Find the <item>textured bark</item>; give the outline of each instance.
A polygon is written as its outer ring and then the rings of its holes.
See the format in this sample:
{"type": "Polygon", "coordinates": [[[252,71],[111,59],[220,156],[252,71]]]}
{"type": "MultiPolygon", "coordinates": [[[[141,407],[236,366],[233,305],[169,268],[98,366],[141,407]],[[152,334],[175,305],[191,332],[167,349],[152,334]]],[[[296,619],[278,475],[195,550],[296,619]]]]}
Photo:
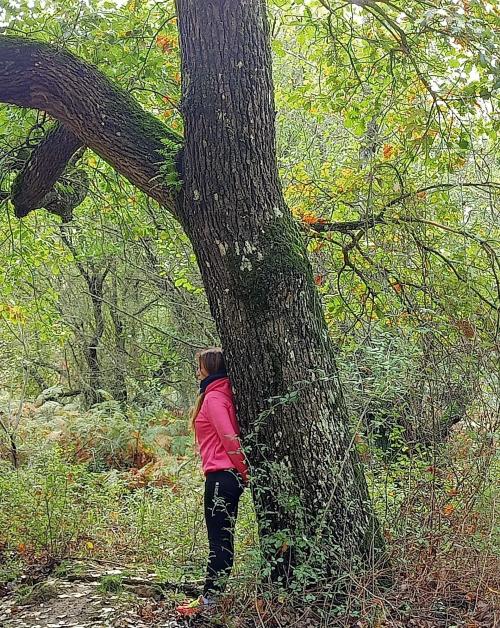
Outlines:
{"type": "Polygon", "coordinates": [[[266,553],[283,557],[274,574],[288,576],[288,568],[308,560],[309,566],[319,566],[321,575],[344,573],[357,558],[367,561],[381,541],[370,506],[366,484],[350,433],[330,339],[303,242],[281,193],[276,164],[274,114],[270,53],[264,6],[260,0],[204,0],[177,0],[182,56],[183,94],[182,108],[185,118],[183,223],[195,249],[211,308],[227,356],[245,442],[255,478],[254,495],[266,553]]]}
{"type": "Polygon", "coordinates": [[[44,196],[43,203],[43,207],[49,212],[61,218],[62,223],[70,222],[73,218],[73,212],[85,199],[89,190],[89,180],[86,171],[82,169],[75,169],[69,171],[58,181],[53,189],[44,196]]]}
{"type": "Polygon", "coordinates": [[[130,95],[116,86],[95,68],[66,51],[55,46],[18,37],[0,36],[0,102],[43,110],[62,123],[84,144],[97,153],[132,183],[165,206],[173,210],[173,194],[165,182],[165,175],[161,167],[165,162],[165,141],[179,143],[179,138],[156,118],[144,111],[130,95]]]}
{"type": "Polygon", "coordinates": [[[57,123],[47,134],[34,149],[30,157],[21,171],[17,176],[14,182],[11,195],[11,199],[15,209],[16,217],[21,218],[25,216],[32,210],[44,207],[51,202],[50,193],[54,186],[65,170],[72,156],[82,146],[82,142],[69,129],[57,123]]]}
{"type": "Polygon", "coordinates": [[[109,267],[100,272],[90,262],[86,267],[78,258],[67,224],[63,222],[60,226],[60,233],[62,241],[71,253],[78,271],[85,282],[91,302],[93,323],[89,336],[85,331],[82,324],[81,332],[86,371],[86,380],[82,385],[86,406],[90,407],[101,400],[101,395],[99,391],[102,387],[101,376],[101,370],[99,360],[99,348],[105,328],[103,309],[104,283],[109,271],[109,267]]]}
{"type": "Polygon", "coordinates": [[[115,347],[115,369],[113,373],[112,390],[113,394],[113,398],[122,403],[126,404],[128,396],[126,383],[127,363],[126,338],[124,326],[120,311],[117,281],[115,273],[111,281],[111,292],[110,296],[111,302],[109,309],[110,316],[113,324],[115,347]]]}

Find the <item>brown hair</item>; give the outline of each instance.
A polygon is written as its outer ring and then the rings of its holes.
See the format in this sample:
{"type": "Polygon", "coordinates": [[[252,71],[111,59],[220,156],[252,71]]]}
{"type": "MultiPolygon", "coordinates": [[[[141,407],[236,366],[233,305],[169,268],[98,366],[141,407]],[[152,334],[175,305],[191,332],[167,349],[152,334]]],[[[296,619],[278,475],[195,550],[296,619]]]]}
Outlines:
{"type": "MultiPolygon", "coordinates": [[[[199,367],[203,367],[209,375],[210,375],[226,369],[222,349],[218,347],[212,347],[203,350],[196,353],[196,357],[199,367]]],[[[191,412],[191,427],[194,428],[194,424],[197,416],[201,408],[204,398],[204,393],[200,393],[191,412]]]]}

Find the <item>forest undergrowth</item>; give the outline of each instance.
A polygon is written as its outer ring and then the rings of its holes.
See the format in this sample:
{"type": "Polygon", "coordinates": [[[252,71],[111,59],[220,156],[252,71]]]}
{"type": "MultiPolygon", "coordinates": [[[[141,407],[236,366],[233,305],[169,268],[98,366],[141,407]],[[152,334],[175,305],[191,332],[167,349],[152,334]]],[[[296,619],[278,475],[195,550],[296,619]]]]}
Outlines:
{"type": "MultiPolygon", "coordinates": [[[[158,625],[173,614],[174,605],[191,589],[196,592],[203,578],[207,549],[202,511],[203,482],[184,415],[125,412],[115,401],[104,402],[85,412],[72,405],[48,401],[41,404],[23,402],[14,452],[11,442],[2,441],[0,468],[0,595],[17,595],[23,602],[48,578],[91,573],[99,564],[105,588],[114,584],[101,570],[118,568],[117,590],[122,591],[123,575],[138,575],[159,585],[140,605],[147,624],[158,625]]],[[[394,430],[389,453],[370,446],[366,436],[359,434],[356,438],[386,542],[391,566],[382,573],[353,574],[346,586],[348,594],[341,602],[332,594],[332,582],[321,582],[286,592],[260,580],[257,526],[248,489],[245,493],[237,526],[237,560],[225,601],[223,625],[397,627],[401,626],[486,628],[497,624],[499,591],[498,530],[495,489],[500,473],[495,452],[494,415],[477,417],[474,426],[466,422],[456,425],[446,443],[429,447],[408,448],[394,430]]]]}

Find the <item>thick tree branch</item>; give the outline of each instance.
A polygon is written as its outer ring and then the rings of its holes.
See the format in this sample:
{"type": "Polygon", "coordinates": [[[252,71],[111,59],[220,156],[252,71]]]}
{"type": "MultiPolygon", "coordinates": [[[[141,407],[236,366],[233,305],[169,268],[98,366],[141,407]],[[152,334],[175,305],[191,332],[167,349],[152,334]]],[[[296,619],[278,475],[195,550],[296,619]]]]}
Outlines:
{"type": "Polygon", "coordinates": [[[181,144],[181,138],[149,113],[145,112],[129,94],[116,86],[97,69],[64,50],[51,45],[19,37],[0,36],[0,102],[37,109],[45,111],[61,123],[86,145],[98,154],[137,187],[175,213],[175,191],[165,183],[166,177],[163,168],[170,163],[172,168],[174,147],[181,144]],[[171,158],[165,157],[166,141],[171,158]]]}
{"type": "Polygon", "coordinates": [[[20,218],[25,216],[32,210],[44,207],[50,202],[49,196],[54,186],[65,170],[71,157],[82,145],[81,141],[71,130],[57,123],[47,134],[34,149],[30,157],[21,171],[17,176],[12,187],[11,199],[15,209],[16,217],[20,218]]]}

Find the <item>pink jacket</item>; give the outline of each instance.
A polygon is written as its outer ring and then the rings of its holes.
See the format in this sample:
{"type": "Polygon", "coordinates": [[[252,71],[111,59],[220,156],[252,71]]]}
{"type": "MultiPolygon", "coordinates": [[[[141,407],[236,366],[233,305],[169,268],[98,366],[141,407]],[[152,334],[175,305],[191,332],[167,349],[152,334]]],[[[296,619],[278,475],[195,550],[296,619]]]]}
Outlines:
{"type": "Polygon", "coordinates": [[[215,471],[234,468],[242,475],[245,482],[248,478],[248,468],[239,442],[239,427],[237,421],[233,397],[229,378],[225,377],[211,382],[207,387],[202,405],[195,421],[195,434],[202,461],[202,467],[205,474],[215,471]]]}

